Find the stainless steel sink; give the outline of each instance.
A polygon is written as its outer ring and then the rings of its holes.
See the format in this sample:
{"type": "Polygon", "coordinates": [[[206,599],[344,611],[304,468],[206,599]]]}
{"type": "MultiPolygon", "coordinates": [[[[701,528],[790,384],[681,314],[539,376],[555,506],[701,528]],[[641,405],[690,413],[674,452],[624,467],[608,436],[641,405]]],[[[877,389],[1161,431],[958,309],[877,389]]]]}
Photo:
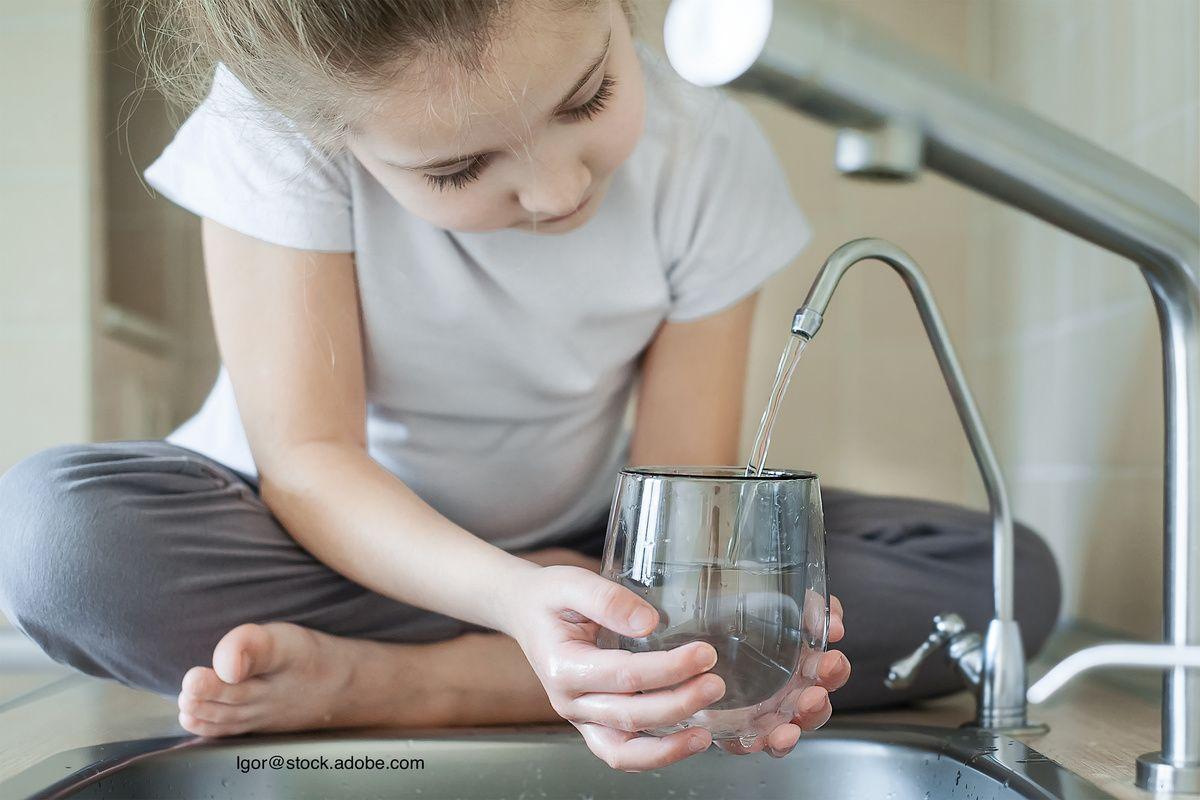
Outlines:
{"type": "Polygon", "coordinates": [[[842,725],[806,735],[792,754],[779,761],[764,755],[731,756],[715,749],[673,767],[634,775],[613,771],[588,752],[575,732],[564,728],[485,729],[353,735],[332,734],[211,740],[183,737],[113,743],[69,751],[52,757],[0,785],[2,798],[287,798],[293,800],[312,798],[574,798],[578,800],[660,798],[787,798],[891,800],[1046,798],[1105,798],[1111,796],[1013,738],[974,730],[925,727],[842,725]],[[354,761],[338,769],[338,758],[354,761]]]}

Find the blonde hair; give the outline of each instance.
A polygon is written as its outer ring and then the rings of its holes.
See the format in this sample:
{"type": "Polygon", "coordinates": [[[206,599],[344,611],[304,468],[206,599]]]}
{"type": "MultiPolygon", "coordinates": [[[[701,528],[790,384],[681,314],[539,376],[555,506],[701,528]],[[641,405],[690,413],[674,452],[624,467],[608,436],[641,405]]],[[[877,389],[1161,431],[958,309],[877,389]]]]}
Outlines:
{"type": "MultiPolygon", "coordinates": [[[[399,73],[419,58],[432,56],[436,65],[481,69],[491,39],[508,21],[515,0],[142,0],[131,5],[133,34],[143,54],[148,81],[184,110],[194,107],[207,95],[217,63],[224,64],[259,101],[285,118],[323,151],[337,151],[357,118],[368,110],[371,96],[393,83],[399,73]]],[[[601,0],[539,0],[543,5],[562,9],[591,7],[601,0]]]]}

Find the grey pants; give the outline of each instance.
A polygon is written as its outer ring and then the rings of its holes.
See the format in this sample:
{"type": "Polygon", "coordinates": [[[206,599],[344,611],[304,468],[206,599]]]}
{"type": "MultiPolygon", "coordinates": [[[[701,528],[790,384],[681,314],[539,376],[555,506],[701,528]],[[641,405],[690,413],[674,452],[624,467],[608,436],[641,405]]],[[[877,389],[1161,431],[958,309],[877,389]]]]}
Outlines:
{"type": "MultiPolygon", "coordinates": [[[[193,665],[208,665],[216,642],[231,628],[246,622],[286,621],[341,636],[400,642],[427,642],[454,637],[473,627],[378,595],[328,568],[296,543],[261,501],[251,480],[197,453],[158,440],[56,447],[31,456],[0,476],[0,610],[51,657],[85,672],[168,695],[177,694],[183,674],[193,665]]],[[[882,706],[953,691],[960,685],[938,658],[906,692],[889,692],[882,684],[889,663],[913,650],[928,634],[934,613],[955,610],[979,631],[991,617],[991,532],[987,515],[940,503],[866,495],[824,488],[829,588],[844,602],[847,637],[838,645],[854,666],[850,683],[833,697],[836,709],[882,706]]],[[[1056,619],[1060,600],[1059,574],[1048,548],[1031,529],[1016,527],[1016,615],[1021,624],[1027,655],[1039,650],[1056,619]]],[[[605,519],[554,542],[598,555],[604,537],[605,519]]]]}

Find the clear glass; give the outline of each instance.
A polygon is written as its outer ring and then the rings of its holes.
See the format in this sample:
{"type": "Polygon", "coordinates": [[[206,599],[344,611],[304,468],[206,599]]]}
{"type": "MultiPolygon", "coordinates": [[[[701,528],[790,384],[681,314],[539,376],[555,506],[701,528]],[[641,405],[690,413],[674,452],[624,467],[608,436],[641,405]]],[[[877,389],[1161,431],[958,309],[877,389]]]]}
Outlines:
{"type": "Polygon", "coordinates": [[[726,693],[719,701],[676,726],[646,731],[659,737],[692,726],[708,728],[715,739],[736,739],[747,745],[793,718],[801,691],[816,682],[816,660],[826,647],[828,612],[824,554],[824,531],[818,477],[810,472],[772,470],[748,476],[744,467],[634,467],[620,472],[609,520],[603,563],[603,575],[635,591],[659,610],[660,623],[648,637],[633,638],[602,631],[599,646],[638,652],[665,650],[702,639],[716,648],[719,657],[713,671],[726,682],[726,693]]]}

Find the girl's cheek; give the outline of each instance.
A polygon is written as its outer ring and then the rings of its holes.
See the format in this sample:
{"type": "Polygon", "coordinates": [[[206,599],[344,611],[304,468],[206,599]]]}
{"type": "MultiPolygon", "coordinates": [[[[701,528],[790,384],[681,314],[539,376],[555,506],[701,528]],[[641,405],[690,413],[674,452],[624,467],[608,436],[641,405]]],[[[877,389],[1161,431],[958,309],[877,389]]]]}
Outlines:
{"type": "Polygon", "coordinates": [[[445,190],[439,190],[420,178],[382,181],[387,192],[407,211],[437,227],[463,231],[494,229],[508,224],[508,219],[497,219],[497,204],[484,196],[488,194],[481,186],[471,185],[458,189],[452,187],[445,190]]]}
{"type": "Polygon", "coordinates": [[[409,211],[438,227],[464,232],[493,230],[508,226],[512,221],[507,215],[503,198],[489,186],[470,184],[460,189],[453,188],[442,191],[432,188],[424,188],[419,196],[411,197],[402,203],[409,211]]]}
{"type": "Polygon", "coordinates": [[[618,100],[598,118],[593,141],[597,146],[597,166],[605,175],[610,174],[623,164],[635,148],[643,132],[645,113],[645,92],[640,78],[631,85],[619,88],[618,100]]]}

